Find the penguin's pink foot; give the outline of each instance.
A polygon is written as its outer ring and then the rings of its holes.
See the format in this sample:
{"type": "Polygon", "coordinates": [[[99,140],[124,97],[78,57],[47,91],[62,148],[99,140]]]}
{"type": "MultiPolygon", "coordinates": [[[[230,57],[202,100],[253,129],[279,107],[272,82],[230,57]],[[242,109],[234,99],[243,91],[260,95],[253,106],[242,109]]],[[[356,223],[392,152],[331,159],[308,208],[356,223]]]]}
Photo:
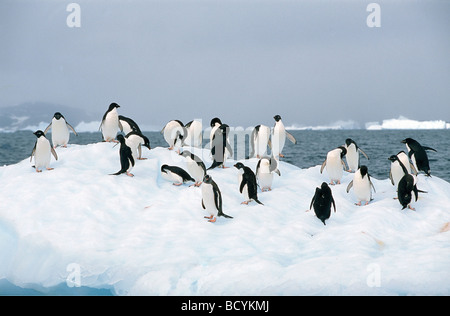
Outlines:
{"type": "Polygon", "coordinates": [[[54,168],[45,168],[50,171],[50,170],[54,170],[54,168]]]}
{"type": "Polygon", "coordinates": [[[249,203],[249,201],[245,201],[240,204],[243,204],[248,205],[249,203]]]}
{"type": "Polygon", "coordinates": [[[127,174],[126,172],[127,176],[132,177],[134,177],[134,174],[127,172],[127,174]]]}
{"type": "Polygon", "coordinates": [[[181,186],[183,184],[181,183],[173,183],[173,185],[177,186],[181,186]]]}
{"type": "Polygon", "coordinates": [[[216,219],[214,216],[213,218],[208,220],[208,222],[214,223],[215,221],[216,223],[216,219]]]}

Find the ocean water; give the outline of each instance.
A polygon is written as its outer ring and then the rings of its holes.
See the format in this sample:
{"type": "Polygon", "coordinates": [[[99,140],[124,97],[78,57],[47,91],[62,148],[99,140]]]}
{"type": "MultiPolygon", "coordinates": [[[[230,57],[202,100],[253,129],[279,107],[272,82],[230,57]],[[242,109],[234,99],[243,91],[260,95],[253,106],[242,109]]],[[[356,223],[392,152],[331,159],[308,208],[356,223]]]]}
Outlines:
{"type": "MultiPolygon", "coordinates": [[[[377,131],[363,130],[324,130],[318,131],[308,130],[290,131],[297,140],[297,144],[293,144],[287,140],[284,151],[285,156],[282,160],[302,168],[307,168],[322,164],[326,157],[327,152],[345,143],[345,138],[352,138],[365,153],[369,156],[370,160],[361,155],[360,158],[361,164],[365,164],[369,169],[369,174],[378,179],[385,179],[389,178],[390,163],[388,157],[402,150],[406,150],[406,146],[400,141],[408,137],[415,139],[423,145],[434,148],[437,152],[427,151],[430,162],[431,174],[450,182],[450,130],[381,130],[377,131]]],[[[0,133],[0,166],[13,164],[29,158],[36,138],[31,131],[18,131],[13,133],[0,133]]],[[[93,133],[86,132],[76,136],[71,133],[70,144],[88,144],[102,141],[100,132],[93,133]]],[[[167,146],[160,132],[143,132],[150,140],[151,147],[167,146]]],[[[245,142],[245,153],[238,153],[237,139],[234,144],[235,152],[235,158],[248,156],[248,136],[245,142]]],[[[208,142],[205,138],[204,145],[208,142]]]]}

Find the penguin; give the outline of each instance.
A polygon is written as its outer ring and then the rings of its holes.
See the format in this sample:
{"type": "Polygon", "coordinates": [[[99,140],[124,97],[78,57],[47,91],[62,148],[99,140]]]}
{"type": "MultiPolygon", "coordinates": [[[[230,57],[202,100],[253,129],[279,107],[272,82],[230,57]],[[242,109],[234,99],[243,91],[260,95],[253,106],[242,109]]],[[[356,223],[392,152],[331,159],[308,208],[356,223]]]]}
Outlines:
{"type": "Polygon", "coordinates": [[[161,166],[161,174],[164,179],[173,183],[173,185],[178,186],[179,186],[186,182],[190,181],[195,182],[195,179],[192,178],[189,173],[188,173],[183,169],[179,167],[175,166],[172,166],[165,164],[161,166]]]}
{"type": "Polygon", "coordinates": [[[44,131],[45,135],[52,128],[52,142],[54,149],[58,146],[62,146],[62,147],[66,148],[70,137],[70,133],[69,128],[77,137],[78,135],[73,127],[67,122],[65,118],[60,112],[56,112],[53,117],[51,122],[44,131]]]}
{"type": "Polygon", "coordinates": [[[331,208],[332,204],[336,213],[336,207],[334,199],[332,193],[331,189],[326,182],[322,182],[320,189],[318,186],[316,189],[310,205],[310,211],[312,207],[314,207],[314,211],[317,217],[322,221],[324,225],[326,225],[325,220],[328,220],[331,214],[331,208]]]}
{"type": "Polygon", "coordinates": [[[103,141],[108,142],[117,142],[115,138],[119,129],[123,130],[120,123],[118,114],[117,110],[120,106],[116,103],[111,103],[108,109],[103,116],[100,126],[99,130],[100,129],[102,133],[103,141]]]}
{"type": "Polygon", "coordinates": [[[50,144],[49,140],[45,136],[44,132],[42,130],[38,130],[33,133],[37,138],[33,149],[31,154],[30,161],[31,162],[34,155],[35,159],[35,163],[34,167],[37,172],[41,172],[44,167],[48,170],[53,170],[54,168],[49,167],[52,154],[57,161],[58,159],[57,153],[54,148],[50,144]]]}
{"type": "Polygon", "coordinates": [[[246,200],[240,204],[247,204],[252,200],[253,200],[259,204],[263,205],[263,203],[258,200],[257,193],[257,188],[256,177],[253,171],[248,167],[243,165],[243,164],[239,162],[234,165],[235,169],[236,168],[240,171],[239,176],[239,190],[243,195],[246,200]]]}
{"type": "Polygon", "coordinates": [[[130,118],[121,115],[118,116],[120,125],[120,130],[126,135],[133,131],[138,131],[136,132],[142,133],[142,132],[138,125],[135,121],[130,118]]]}
{"type": "MultiPolygon", "coordinates": [[[[187,146],[198,147],[196,148],[201,148],[202,144],[202,123],[198,120],[195,120],[188,122],[185,126],[187,130],[187,135],[185,138],[185,143],[187,146]]],[[[201,182],[203,178],[199,181],[201,182]]]]}
{"type": "Polygon", "coordinates": [[[417,176],[409,173],[406,167],[397,155],[393,155],[387,159],[393,161],[391,162],[397,161],[403,171],[403,176],[398,183],[397,191],[397,195],[399,202],[402,206],[402,210],[406,208],[413,210],[416,210],[411,206],[412,198],[412,194],[414,193],[416,203],[418,199],[418,192],[427,193],[424,191],[418,190],[417,185],[417,176]]]}
{"type": "Polygon", "coordinates": [[[230,144],[228,140],[229,127],[226,123],[217,128],[213,137],[212,143],[211,154],[213,158],[213,161],[211,165],[207,170],[210,170],[219,167],[226,168],[225,165],[226,160],[229,153],[232,155],[232,149],[230,144]]]}
{"type": "Polygon", "coordinates": [[[293,135],[286,131],[285,127],[283,123],[280,115],[275,115],[274,118],[275,119],[275,123],[271,137],[272,150],[272,154],[277,160],[281,157],[285,157],[282,153],[282,151],[284,147],[286,138],[287,138],[294,144],[298,143],[297,142],[293,135]]]}
{"type": "Polygon", "coordinates": [[[184,142],[184,139],[187,134],[187,130],[183,123],[179,120],[170,120],[164,127],[161,131],[161,134],[163,134],[165,140],[168,144],[169,146],[169,150],[172,150],[177,147],[182,147],[184,142]]]}
{"type": "Polygon", "coordinates": [[[198,187],[199,186],[200,186],[206,173],[206,167],[202,160],[197,156],[187,150],[184,150],[180,155],[186,158],[187,162],[187,169],[188,171],[192,176],[195,180],[195,182],[194,186],[198,187]]]}
{"type": "Polygon", "coordinates": [[[406,169],[408,174],[412,174],[417,175],[417,171],[414,166],[409,160],[408,156],[404,151],[400,151],[397,155],[392,155],[392,156],[388,158],[392,163],[391,164],[389,177],[393,186],[398,187],[398,184],[401,179],[405,174],[405,173],[400,165],[399,160],[400,161],[402,162],[406,169]],[[399,161],[397,161],[396,157],[397,157],[399,161]]]}
{"type": "Polygon", "coordinates": [[[222,125],[222,121],[217,116],[210,121],[211,132],[210,130],[210,138],[209,136],[210,142],[210,147],[212,150],[213,143],[213,139],[217,129],[222,125]]]}
{"type": "Polygon", "coordinates": [[[359,202],[355,205],[361,206],[363,200],[367,206],[372,199],[372,187],[375,193],[376,192],[375,188],[371,180],[368,170],[367,166],[363,165],[354,173],[354,178],[347,187],[347,194],[353,186],[355,196],[359,202]]]}
{"type": "Polygon", "coordinates": [[[324,168],[326,167],[328,174],[330,178],[330,184],[334,186],[335,182],[340,185],[340,181],[343,175],[343,168],[345,168],[345,164],[342,159],[346,154],[347,151],[345,147],[340,146],[335,149],[328,152],[327,157],[321,167],[320,173],[322,174],[324,168]]]}
{"type": "Polygon", "coordinates": [[[366,158],[366,159],[370,160],[366,153],[360,148],[358,146],[355,141],[350,138],[347,138],[345,142],[345,147],[347,151],[346,158],[347,163],[348,167],[348,172],[352,172],[356,171],[360,167],[359,158],[359,153],[362,153],[366,158]]]}
{"type": "Polygon", "coordinates": [[[127,146],[131,149],[134,160],[144,160],[148,158],[142,158],[142,146],[143,146],[151,150],[150,143],[149,139],[139,131],[137,130],[133,130],[125,136],[125,142],[127,146]]]}
{"type": "Polygon", "coordinates": [[[263,192],[267,191],[271,191],[272,184],[273,180],[274,172],[281,176],[281,174],[278,168],[278,164],[276,159],[272,157],[262,157],[258,162],[256,168],[256,176],[259,185],[262,191],[263,192]]]}
{"type": "Polygon", "coordinates": [[[119,175],[124,173],[128,174],[126,175],[132,177],[135,176],[130,172],[133,167],[134,167],[135,163],[131,149],[126,143],[125,137],[121,134],[118,134],[116,138],[120,145],[119,153],[121,168],[119,171],[110,175],[119,175]]]}
{"type": "Polygon", "coordinates": [[[216,217],[222,216],[226,218],[234,218],[224,213],[223,214],[222,205],[222,197],[221,192],[219,188],[210,175],[206,174],[203,179],[202,188],[202,206],[210,215],[209,217],[205,216],[208,220],[208,222],[216,222],[216,217]]]}
{"type": "Polygon", "coordinates": [[[431,177],[431,173],[429,164],[429,160],[427,155],[426,150],[429,150],[437,152],[436,150],[430,147],[423,146],[415,140],[411,138],[407,138],[401,141],[401,142],[405,144],[407,148],[409,157],[412,161],[417,171],[417,172],[422,171],[427,175],[425,176],[431,177]]]}
{"type": "Polygon", "coordinates": [[[267,155],[267,149],[268,145],[271,149],[270,134],[271,134],[270,127],[263,125],[257,125],[253,130],[251,136],[252,154],[251,152],[250,157],[262,158],[263,157],[267,155]]]}

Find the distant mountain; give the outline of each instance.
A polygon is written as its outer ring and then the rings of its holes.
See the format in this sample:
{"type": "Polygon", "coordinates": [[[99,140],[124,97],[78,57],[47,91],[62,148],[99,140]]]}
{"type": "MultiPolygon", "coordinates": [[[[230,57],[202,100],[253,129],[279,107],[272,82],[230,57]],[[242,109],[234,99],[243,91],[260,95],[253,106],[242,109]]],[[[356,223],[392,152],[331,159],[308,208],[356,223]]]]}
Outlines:
{"type": "Polygon", "coordinates": [[[88,112],[88,111],[62,105],[40,102],[33,103],[24,103],[16,106],[2,107],[0,109],[0,131],[4,131],[11,132],[19,130],[30,129],[35,126],[44,125],[41,123],[49,124],[55,112],[59,112],[63,114],[66,119],[72,126],[75,126],[82,122],[100,121],[103,114],[93,113],[88,112]]]}

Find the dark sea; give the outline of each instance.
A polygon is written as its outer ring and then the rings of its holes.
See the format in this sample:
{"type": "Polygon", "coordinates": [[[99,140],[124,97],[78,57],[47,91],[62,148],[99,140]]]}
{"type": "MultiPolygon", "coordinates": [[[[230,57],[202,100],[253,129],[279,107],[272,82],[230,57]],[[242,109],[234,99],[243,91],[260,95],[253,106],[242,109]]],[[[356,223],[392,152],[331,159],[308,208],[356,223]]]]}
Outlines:
{"type": "MultiPolygon", "coordinates": [[[[345,143],[346,138],[352,138],[365,153],[369,156],[370,160],[361,155],[360,160],[361,164],[367,166],[371,175],[380,180],[389,178],[390,163],[388,157],[402,150],[406,151],[406,146],[400,141],[409,137],[414,139],[423,145],[434,148],[438,152],[428,151],[428,155],[430,162],[431,174],[450,182],[450,130],[382,130],[376,131],[355,129],[353,130],[300,130],[290,131],[297,140],[296,146],[287,140],[284,151],[286,157],[282,160],[302,168],[307,168],[322,164],[326,157],[327,152],[345,143]]],[[[13,133],[0,133],[0,166],[14,164],[30,157],[36,138],[31,131],[18,131],[13,133]]],[[[87,132],[70,136],[70,144],[87,144],[99,142],[103,139],[99,132],[92,133],[87,132]]],[[[167,147],[162,135],[158,132],[143,132],[150,140],[151,147],[167,147]]],[[[245,143],[245,152],[239,157],[236,150],[238,141],[235,142],[235,159],[240,158],[248,155],[248,136],[245,143]]],[[[208,142],[204,139],[204,146],[208,142]]]]}

